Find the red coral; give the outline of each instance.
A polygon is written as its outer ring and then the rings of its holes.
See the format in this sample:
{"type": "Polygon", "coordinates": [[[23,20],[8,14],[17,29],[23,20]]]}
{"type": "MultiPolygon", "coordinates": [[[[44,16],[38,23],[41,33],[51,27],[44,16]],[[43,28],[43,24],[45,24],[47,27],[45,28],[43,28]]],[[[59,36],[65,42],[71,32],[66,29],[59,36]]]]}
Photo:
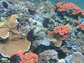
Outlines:
{"type": "Polygon", "coordinates": [[[80,26],[81,30],[84,31],[84,24],[83,22],[80,26]]]}
{"type": "Polygon", "coordinates": [[[61,2],[57,3],[56,2],[54,9],[53,7],[54,11],[56,8],[58,12],[62,12],[68,10],[72,10],[72,14],[75,15],[81,13],[83,16],[84,14],[84,10],[83,10],[76,5],[72,3],[68,3],[61,2]]]}
{"type": "Polygon", "coordinates": [[[35,54],[31,52],[29,53],[25,53],[25,54],[22,52],[18,52],[16,53],[15,53],[11,56],[15,55],[19,55],[20,59],[21,59],[20,63],[37,63],[38,61],[38,55],[35,54]]]}
{"type": "Polygon", "coordinates": [[[54,30],[55,33],[60,35],[60,37],[61,35],[63,39],[68,38],[68,33],[71,33],[70,27],[69,26],[61,25],[59,26],[57,26],[54,30]]]}

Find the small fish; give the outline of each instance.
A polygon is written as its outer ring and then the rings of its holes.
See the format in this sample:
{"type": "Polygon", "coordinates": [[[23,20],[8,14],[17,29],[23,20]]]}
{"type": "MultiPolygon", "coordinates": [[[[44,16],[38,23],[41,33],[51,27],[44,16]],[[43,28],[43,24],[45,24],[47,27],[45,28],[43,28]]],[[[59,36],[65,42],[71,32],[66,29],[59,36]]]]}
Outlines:
{"type": "Polygon", "coordinates": [[[4,1],[2,3],[5,8],[7,9],[8,8],[8,4],[4,1]]]}

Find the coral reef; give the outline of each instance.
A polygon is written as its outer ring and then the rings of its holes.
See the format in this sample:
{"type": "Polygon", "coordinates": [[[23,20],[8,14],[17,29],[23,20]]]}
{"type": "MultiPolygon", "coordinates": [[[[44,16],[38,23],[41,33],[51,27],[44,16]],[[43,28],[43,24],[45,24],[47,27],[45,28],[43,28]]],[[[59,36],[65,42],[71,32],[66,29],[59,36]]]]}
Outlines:
{"type": "Polygon", "coordinates": [[[58,57],[58,53],[54,50],[45,50],[47,51],[43,51],[43,52],[39,54],[39,59],[38,63],[49,63],[51,59],[52,62],[51,63],[55,62],[54,63],[57,61],[58,57]],[[44,60],[44,61],[43,62],[43,60],[44,60]]]}
{"type": "Polygon", "coordinates": [[[80,25],[81,31],[84,31],[84,24],[82,24],[80,25]]]}
{"type": "Polygon", "coordinates": [[[73,3],[69,3],[59,2],[55,4],[55,12],[57,10],[59,12],[65,12],[65,11],[72,13],[74,15],[81,13],[83,15],[84,15],[84,11],[74,4],[73,3]],[[70,12],[70,11],[71,11],[72,12],[70,12]]]}
{"type": "Polygon", "coordinates": [[[43,1],[45,2],[42,1],[39,5],[36,11],[37,12],[42,12],[46,13],[47,12],[51,12],[51,10],[53,6],[50,1],[43,1]]]}
{"type": "Polygon", "coordinates": [[[7,56],[11,56],[9,55],[19,51],[27,51],[30,47],[30,43],[26,38],[22,39],[20,39],[19,34],[19,32],[17,30],[17,22],[16,15],[12,15],[7,21],[2,24],[0,24],[0,30],[1,30],[0,34],[1,36],[0,37],[5,40],[7,37],[8,39],[9,40],[5,41],[7,43],[3,44],[3,43],[2,41],[4,40],[1,41],[2,43],[1,43],[0,44],[0,49],[3,54],[7,56]],[[23,45],[24,47],[25,48],[22,47],[23,45]],[[13,50],[13,51],[10,50],[14,49],[13,50]],[[23,41],[24,41],[24,42],[23,43],[23,41]],[[19,46],[18,47],[18,45],[19,45],[19,46]],[[29,47],[28,48],[28,46],[29,46],[29,47]],[[5,52],[4,53],[4,51],[5,51],[5,52]]]}
{"type": "Polygon", "coordinates": [[[63,3],[62,1],[58,1],[54,2],[55,4],[54,6],[51,1],[47,0],[6,0],[2,1],[2,0],[0,2],[0,63],[82,63],[84,62],[83,58],[84,60],[84,10],[83,10],[78,6],[71,2],[63,0],[63,3]]]}
{"type": "Polygon", "coordinates": [[[57,26],[54,30],[55,33],[61,36],[62,36],[63,39],[68,38],[68,33],[71,33],[71,31],[69,27],[70,26],[61,25],[59,26],[57,26]]]}
{"type": "Polygon", "coordinates": [[[65,61],[66,59],[67,63],[71,63],[69,62],[74,63],[83,63],[84,61],[83,59],[84,57],[80,52],[76,52],[74,53],[71,55],[70,55],[67,57],[66,57],[65,61]]]}
{"type": "Polygon", "coordinates": [[[12,63],[17,63],[18,62],[18,63],[38,63],[38,55],[34,54],[35,53],[29,52],[30,53],[18,52],[18,53],[14,53],[14,54],[12,54],[12,56],[11,56],[11,61],[12,63]],[[16,59],[16,62],[15,59],[16,59]],[[16,59],[16,58],[18,58],[16,59]],[[17,59],[19,59],[17,60],[17,59]],[[18,61],[19,60],[19,61],[18,61]]]}

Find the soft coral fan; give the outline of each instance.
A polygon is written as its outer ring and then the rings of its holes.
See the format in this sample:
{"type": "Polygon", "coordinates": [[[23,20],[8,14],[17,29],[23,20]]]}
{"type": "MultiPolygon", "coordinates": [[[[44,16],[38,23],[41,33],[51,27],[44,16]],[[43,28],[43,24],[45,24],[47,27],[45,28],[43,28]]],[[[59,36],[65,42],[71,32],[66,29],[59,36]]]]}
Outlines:
{"type": "Polygon", "coordinates": [[[58,25],[55,29],[54,27],[54,33],[55,33],[61,36],[63,39],[68,38],[68,33],[71,33],[70,27],[69,26],[61,25],[59,27],[58,25]]]}
{"type": "MultiPolygon", "coordinates": [[[[13,57],[13,56],[18,55],[20,57],[17,57],[21,59],[22,60],[18,63],[37,63],[38,61],[38,55],[35,54],[31,52],[29,53],[25,53],[24,55],[24,52],[16,52],[18,53],[14,53],[11,57],[12,58],[10,59],[15,61],[14,59],[17,59],[13,57]]],[[[16,61],[17,63],[18,60],[16,61]]]]}

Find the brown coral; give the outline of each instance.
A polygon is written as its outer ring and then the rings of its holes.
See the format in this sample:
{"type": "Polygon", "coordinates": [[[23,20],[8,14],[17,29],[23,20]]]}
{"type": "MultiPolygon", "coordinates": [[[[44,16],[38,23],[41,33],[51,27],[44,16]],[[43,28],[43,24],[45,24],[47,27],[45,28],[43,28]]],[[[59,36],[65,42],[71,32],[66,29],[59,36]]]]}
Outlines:
{"type": "MultiPolygon", "coordinates": [[[[4,43],[0,43],[0,49],[1,53],[2,53],[7,56],[11,56],[9,55],[12,54],[16,52],[21,51],[23,52],[28,50],[30,46],[30,42],[26,39],[26,37],[22,39],[19,38],[19,32],[17,30],[17,22],[16,15],[12,15],[7,21],[0,25],[0,37],[3,38],[4,37],[8,37],[8,41],[7,39],[6,43],[2,44],[4,43]],[[9,36],[8,34],[9,32],[9,36]],[[23,46],[24,46],[24,47],[23,48],[23,46]]],[[[1,42],[2,42],[2,41],[1,40],[1,42]]]]}
{"type": "Polygon", "coordinates": [[[56,47],[60,47],[62,44],[62,42],[59,37],[58,37],[53,33],[55,32],[48,31],[48,39],[52,40],[52,42],[56,47]]]}

